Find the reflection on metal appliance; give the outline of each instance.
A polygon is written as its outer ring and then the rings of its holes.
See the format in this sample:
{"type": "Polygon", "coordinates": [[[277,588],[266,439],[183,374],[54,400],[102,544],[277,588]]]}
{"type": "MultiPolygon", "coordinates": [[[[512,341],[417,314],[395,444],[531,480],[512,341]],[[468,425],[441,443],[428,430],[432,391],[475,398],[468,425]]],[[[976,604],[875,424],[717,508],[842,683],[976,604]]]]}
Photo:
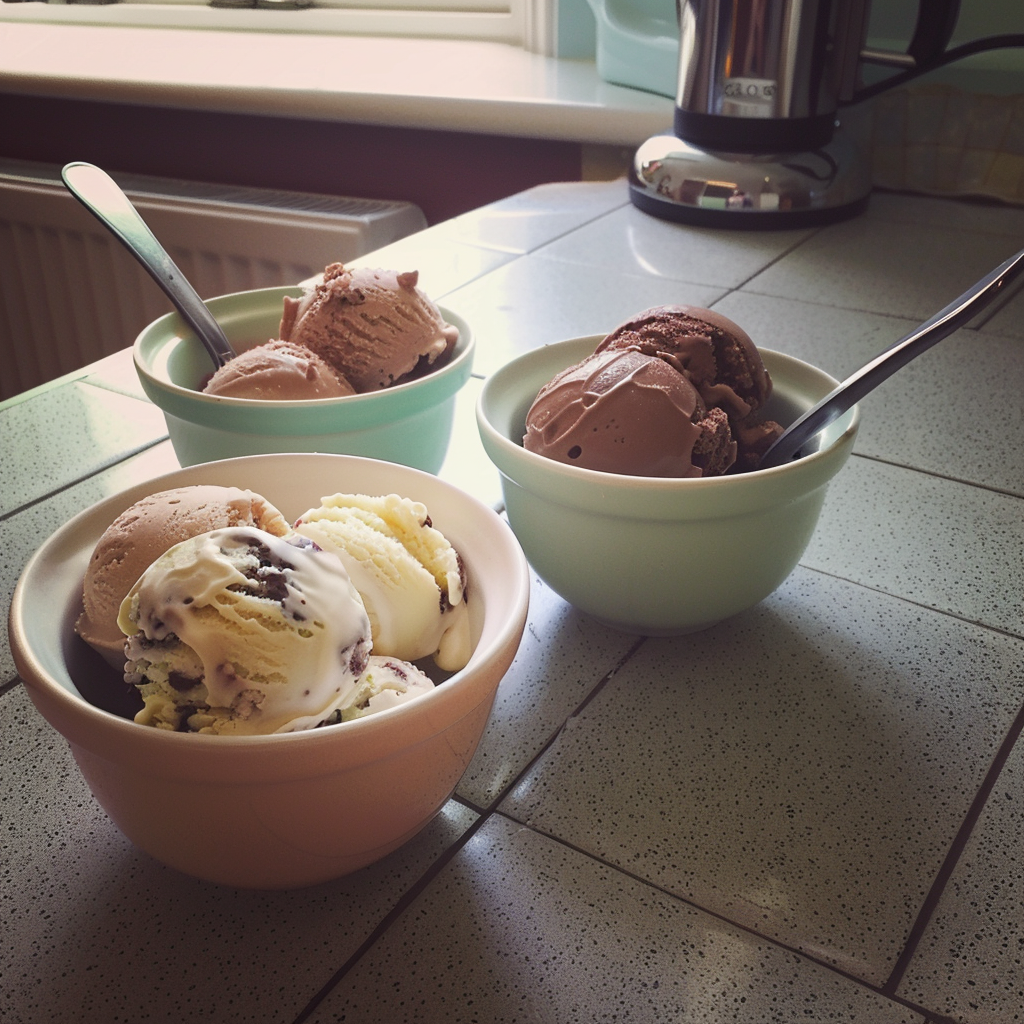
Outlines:
{"type": "Polygon", "coordinates": [[[672,220],[712,226],[774,228],[824,223],[856,214],[865,208],[872,181],[868,162],[841,123],[840,110],[941,65],[983,49],[1024,45],[1024,36],[996,36],[947,50],[959,14],[960,0],[919,0],[917,27],[905,53],[871,50],[864,47],[871,0],[677,0],[680,35],[677,95],[672,132],[649,139],[637,151],[630,174],[630,194],[635,205],[649,213],[672,220]],[[859,82],[865,62],[900,68],[901,72],[865,88],[859,82]]]}

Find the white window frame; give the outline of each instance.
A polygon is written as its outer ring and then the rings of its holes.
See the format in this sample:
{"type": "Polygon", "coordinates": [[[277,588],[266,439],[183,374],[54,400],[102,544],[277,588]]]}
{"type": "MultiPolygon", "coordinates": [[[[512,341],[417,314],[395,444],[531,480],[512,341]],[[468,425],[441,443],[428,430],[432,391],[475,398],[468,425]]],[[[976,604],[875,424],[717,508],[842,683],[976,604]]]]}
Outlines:
{"type": "Polygon", "coordinates": [[[556,40],[556,0],[315,0],[319,6],[296,10],[212,7],[203,0],[133,0],[98,4],[66,3],[60,0],[14,3],[0,2],[0,22],[9,21],[67,24],[330,34],[394,36],[480,40],[508,43],[535,53],[554,56],[556,40]]]}

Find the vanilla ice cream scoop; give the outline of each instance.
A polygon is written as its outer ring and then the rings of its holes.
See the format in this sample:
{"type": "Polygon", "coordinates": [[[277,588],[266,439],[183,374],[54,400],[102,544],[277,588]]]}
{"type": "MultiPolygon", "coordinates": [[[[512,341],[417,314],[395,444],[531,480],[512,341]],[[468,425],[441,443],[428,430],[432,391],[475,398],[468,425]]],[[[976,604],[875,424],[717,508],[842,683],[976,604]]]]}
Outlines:
{"type": "Polygon", "coordinates": [[[353,698],[358,681],[367,666],[371,648],[370,628],[363,604],[338,558],[296,534],[283,539],[250,526],[212,531],[184,541],[160,556],[135,584],[121,606],[118,624],[127,636],[125,680],[137,686],[145,704],[134,720],[142,724],[178,731],[249,734],[288,732],[317,727],[353,698]]]}
{"type": "Polygon", "coordinates": [[[333,724],[349,721],[392,708],[430,691],[435,685],[428,675],[415,665],[399,659],[371,654],[366,668],[361,676],[349,701],[337,710],[325,724],[333,724]]]}
{"type": "Polygon", "coordinates": [[[396,495],[376,496],[336,494],[322,499],[322,505],[301,515],[294,529],[341,559],[364,603],[371,624],[374,653],[413,662],[430,654],[440,668],[453,671],[466,666],[472,651],[467,605],[465,568],[457,551],[433,525],[424,504],[396,495]]]}
{"type": "Polygon", "coordinates": [[[299,299],[285,298],[280,330],[280,339],[306,347],[329,363],[359,394],[387,388],[415,374],[440,365],[450,355],[458,338],[458,328],[446,322],[435,304],[417,287],[418,271],[398,273],[390,270],[346,267],[339,262],[326,267],[322,279],[299,299]]]}
{"type": "Polygon", "coordinates": [[[241,488],[210,485],[194,485],[159,492],[141,499],[118,516],[102,535],[89,561],[83,583],[83,610],[76,624],[76,632],[120,672],[124,666],[124,637],[117,620],[122,601],[147,567],[158,557],[174,545],[191,537],[216,529],[237,526],[254,526],[280,537],[290,531],[290,525],[277,509],[259,494],[241,488]]]}

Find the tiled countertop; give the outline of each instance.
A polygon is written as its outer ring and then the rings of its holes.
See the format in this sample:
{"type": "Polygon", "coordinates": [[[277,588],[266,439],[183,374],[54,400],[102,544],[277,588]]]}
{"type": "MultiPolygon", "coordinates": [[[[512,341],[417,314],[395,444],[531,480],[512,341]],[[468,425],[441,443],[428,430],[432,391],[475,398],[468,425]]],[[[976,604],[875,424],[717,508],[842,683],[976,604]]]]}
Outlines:
{"type": "MultiPolygon", "coordinates": [[[[614,633],[581,616],[536,580],[528,630],[476,757],[451,802],[424,832],[386,860],[344,879],[301,891],[264,893],[221,888],[186,878],[133,849],[92,800],[62,739],[37,716],[0,645],[0,868],[3,873],[0,1014],[2,1021],[521,1022],[819,1022],[1008,1024],[1024,1013],[1024,588],[1024,297],[1015,295],[930,351],[865,400],[856,453],[831,488],[815,538],[791,579],[754,610],[696,636],[646,640],[614,633]]],[[[480,378],[521,350],[568,336],[603,332],[644,306],[671,301],[713,306],[747,326],[757,341],[845,375],[952,299],[1024,244],[1024,210],[878,194],[862,218],[817,230],[750,234],[693,229],[652,220],[629,206],[623,182],[538,188],[394,244],[364,262],[420,267],[423,287],[475,324],[480,378]]],[[[5,603],[37,540],[94,499],[175,466],[158,414],[143,400],[126,352],[0,408],[0,565],[5,603]]],[[[442,475],[495,504],[501,489],[475,434],[476,378],[461,395],[456,439],[442,475]]]]}

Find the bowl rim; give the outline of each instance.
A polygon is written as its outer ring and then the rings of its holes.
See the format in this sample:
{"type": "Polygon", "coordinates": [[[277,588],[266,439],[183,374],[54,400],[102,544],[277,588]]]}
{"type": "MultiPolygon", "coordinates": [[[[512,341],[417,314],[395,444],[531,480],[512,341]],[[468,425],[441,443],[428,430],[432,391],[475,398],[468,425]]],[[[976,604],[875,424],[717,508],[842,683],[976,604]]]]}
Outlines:
{"type": "MultiPolygon", "coordinates": [[[[383,417],[390,418],[398,406],[404,416],[428,407],[457,391],[471,375],[476,340],[470,324],[453,309],[437,304],[442,317],[460,331],[451,359],[435,370],[378,392],[310,399],[258,399],[206,394],[176,383],[159,371],[170,353],[179,345],[193,346],[198,356],[200,345],[198,339],[176,311],[168,312],[145,326],[133,342],[132,356],[137,375],[147,396],[163,410],[184,419],[220,427],[227,420],[254,420],[272,414],[276,420],[289,420],[314,414],[347,413],[355,416],[386,407],[383,417]]],[[[231,293],[204,300],[217,319],[228,320],[232,315],[244,316],[250,308],[254,314],[281,302],[285,296],[298,297],[303,294],[302,286],[278,286],[231,293]]],[[[296,429],[295,433],[307,433],[309,429],[296,429]]],[[[331,432],[320,427],[316,432],[331,432]]]]}
{"type": "Polygon", "coordinates": [[[298,743],[326,746],[344,738],[346,747],[379,743],[381,731],[393,740],[381,753],[413,745],[404,738],[409,731],[423,739],[446,728],[449,721],[433,723],[435,712],[452,699],[445,695],[472,686],[474,678],[523,631],[529,604],[530,574],[524,553],[507,524],[490,507],[454,485],[412,467],[356,456],[321,453],[271,453],[210,462],[165,473],[121,490],[85,508],[48,536],[28,560],[16,584],[9,614],[10,645],[18,671],[35,704],[37,694],[60,713],[78,720],[80,731],[90,732],[88,741],[70,734],[44,715],[69,740],[104,756],[104,736],[143,754],[161,748],[216,759],[221,752],[243,749],[280,753],[275,762],[287,764],[288,750],[298,743]],[[228,471],[244,472],[251,466],[258,477],[260,461],[298,458],[322,463],[325,471],[359,463],[383,467],[403,478],[394,489],[396,494],[425,487],[448,494],[449,499],[468,502],[474,511],[474,534],[486,522],[493,527],[493,544],[501,548],[508,565],[501,585],[513,613],[498,621],[492,618],[488,631],[486,607],[482,634],[467,665],[439,686],[409,701],[367,716],[326,728],[277,734],[213,736],[147,728],[93,704],[82,695],[68,671],[69,688],[47,670],[29,641],[25,624],[29,585],[41,566],[71,544],[80,552],[83,546],[73,540],[87,522],[96,530],[100,521],[110,524],[119,512],[147,494],[195,482],[215,482],[209,478],[228,471]],[[414,726],[411,730],[402,729],[403,720],[414,726]]]}
{"type": "MultiPolygon", "coordinates": [[[[658,497],[670,501],[675,497],[718,499],[727,493],[736,498],[755,489],[762,491],[771,501],[806,477],[832,477],[835,460],[844,461],[851,449],[860,423],[860,409],[857,404],[827,428],[830,442],[804,457],[775,467],[722,476],[689,478],[645,476],[613,473],[564,464],[527,450],[495,425],[495,407],[500,399],[525,402],[533,397],[522,391],[537,374],[538,363],[550,370],[556,363],[567,367],[593,350],[606,335],[596,334],[557,341],[522,354],[504,364],[485,380],[476,404],[478,427],[486,452],[502,474],[519,483],[519,468],[534,481],[527,490],[549,490],[548,497],[575,507],[589,496],[599,511],[602,501],[629,498],[640,488],[647,497],[658,497]]],[[[839,382],[825,371],[797,357],[759,346],[770,372],[786,371],[817,379],[825,394],[839,382]]]]}

